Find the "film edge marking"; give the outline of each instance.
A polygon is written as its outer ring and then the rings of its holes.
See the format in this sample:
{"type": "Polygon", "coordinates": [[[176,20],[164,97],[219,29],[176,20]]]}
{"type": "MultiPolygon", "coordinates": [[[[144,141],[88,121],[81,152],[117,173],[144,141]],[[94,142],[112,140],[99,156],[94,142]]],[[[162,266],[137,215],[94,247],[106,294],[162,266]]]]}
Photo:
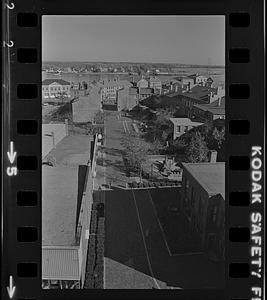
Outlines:
{"type": "MultiPolygon", "coordinates": [[[[251,216],[251,247],[250,251],[251,259],[251,265],[254,270],[251,270],[251,275],[258,281],[262,279],[262,229],[262,215],[260,211],[253,209],[251,216]]],[[[255,205],[262,205],[262,184],[260,183],[262,179],[262,146],[252,146],[251,151],[251,204],[254,208],[255,205]]],[[[252,296],[252,300],[262,300],[262,282],[258,283],[258,284],[251,287],[252,296]]]]}
{"type": "Polygon", "coordinates": [[[7,286],[7,291],[10,299],[12,299],[14,295],[16,287],[13,285],[13,278],[11,274],[9,277],[9,286],[7,286]]]}
{"type": "Polygon", "coordinates": [[[17,167],[15,166],[13,166],[13,164],[15,160],[17,154],[18,153],[14,151],[14,142],[12,141],[10,141],[10,149],[7,153],[8,159],[11,165],[7,167],[7,174],[8,176],[12,176],[17,175],[17,167]]]}

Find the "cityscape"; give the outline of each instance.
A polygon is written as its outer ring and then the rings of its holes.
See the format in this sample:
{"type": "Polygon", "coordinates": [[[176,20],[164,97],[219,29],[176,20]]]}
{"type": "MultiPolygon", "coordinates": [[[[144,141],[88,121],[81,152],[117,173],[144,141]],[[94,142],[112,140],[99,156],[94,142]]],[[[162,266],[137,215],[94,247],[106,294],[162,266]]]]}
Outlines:
{"type": "MultiPolygon", "coordinates": [[[[164,61],[146,62],[130,61],[131,53],[127,62],[110,61],[110,56],[104,61],[98,57],[94,62],[91,56],[86,60],[54,61],[43,58],[42,77],[42,289],[219,289],[224,287],[225,275],[225,92],[224,65],[204,62],[173,63],[164,61]]],[[[192,17],[183,22],[193,22],[195,26],[208,26],[219,19],[223,29],[224,18],[220,16],[214,17],[203,16],[197,21],[192,17]]],[[[161,28],[169,28],[170,21],[167,16],[161,20],[161,28]]],[[[120,17],[113,17],[112,24],[121,23],[120,17]]],[[[52,21],[58,16],[49,16],[47,24],[52,21]]],[[[224,35],[220,36],[216,33],[217,39],[224,42],[224,35]]],[[[129,35],[132,31],[125,29],[125,34],[129,35]]],[[[143,20],[136,17],[136,24],[143,20]]],[[[152,37],[154,26],[150,26],[152,37]]],[[[113,46],[106,50],[112,52],[113,46]]]]}

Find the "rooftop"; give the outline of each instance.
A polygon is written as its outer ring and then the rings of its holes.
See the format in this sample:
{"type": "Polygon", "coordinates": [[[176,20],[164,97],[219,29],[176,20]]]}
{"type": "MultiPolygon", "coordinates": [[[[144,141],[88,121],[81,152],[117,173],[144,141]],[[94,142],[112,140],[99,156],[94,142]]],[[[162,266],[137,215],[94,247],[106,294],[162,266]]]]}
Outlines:
{"type": "Polygon", "coordinates": [[[91,138],[87,135],[68,135],[60,141],[52,151],[50,151],[48,155],[55,158],[56,165],[53,167],[45,165],[42,166],[42,235],[43,245],[47,245],[66,246],[75,245],[75,232],[76,214],[78,194],[78,184],[82,184],[78,177],[79,165],[88,165],[90,154],[90,146],[91,138]]]}
{"type": "Polygon", "coordinates": [[[200,101],[203,103],[203,101],[207,100],[210,94],[211,91],[216,92],[217,90],[213,88],[209,88],[204,86],[197,85],[195,86],[187,92],[181,94],[184,96],[200,101]]]}
{"type": "Polygon", "coordinates": [[[191,126],[189,125],[194,126],[198,126],[203,124],[203,123],[191,121],[189,118],[170,118],[170,121],[175,125],[180,125],[191,126]]]}
{"type": "Polygon", "coordinates": [[[225,115],[225,97],[222,97],[222,98],[215,101],[209,104],[203,104],[193,105],[201,110],[208,111],[214,114],[218,114],[225,115]]]}
{"type": "Polygon", "coordinates": [[[65,247],[57,248],[50,248],[42,247],[42,279],[53,280],[79,280],[80,278],[79,270],[78,251],[77,247],[69,248],[63,248],[65,247]]]}
{"type": "Polygon", "coordinates": [[[92,141],[92,137],[88,135],[68,135],[61,140],[57,145],[56,148],[52,150],[49,154],[55,158],[57,165],[67,166],[78,165],[87,165],[89,160],[90,150],[90,142],[92,141]]]}
{"type": "Polygon", "coordinates": [[[49,85],[53,83],[56,83],[62,85],[70,85],[70,82],[66,81],[62,79],[46,79],[42,81],[42,85],[49,85]]]}
{"type": "Polygon", "coordinates": [[[225,199],[225,163],[223,162],[218,162],[214,163],[183,163],[184,168],[193,176],[208,193],[210,196],[218,194],[221,194],[224,199],[225,199]]]}
{"type": "Polygon", "coordinates": [[[42,168],[42,243],[43,247],[47,245],[66,246],[75,245],[75,235],[76,213],[78,190],[78,166],[71,167],[61,166],[54,167],[43,165],[42,168]]]}

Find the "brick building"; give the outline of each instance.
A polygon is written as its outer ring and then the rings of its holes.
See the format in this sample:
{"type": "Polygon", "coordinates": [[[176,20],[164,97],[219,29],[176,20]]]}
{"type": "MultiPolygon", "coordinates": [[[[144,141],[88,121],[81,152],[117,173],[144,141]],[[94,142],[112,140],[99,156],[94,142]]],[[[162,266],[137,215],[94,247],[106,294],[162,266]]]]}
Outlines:
{"type": "Polygon", "coordinates": [[[225,234],[225,163],[223,162],[208,163],[183,163],[183,175],[181,193],[182,202],[181,205],[181,209],[190,221],[192,230],[200,236],[202,249],[206,252],[210,259],[215,260],[224,260],[225,234]]]}

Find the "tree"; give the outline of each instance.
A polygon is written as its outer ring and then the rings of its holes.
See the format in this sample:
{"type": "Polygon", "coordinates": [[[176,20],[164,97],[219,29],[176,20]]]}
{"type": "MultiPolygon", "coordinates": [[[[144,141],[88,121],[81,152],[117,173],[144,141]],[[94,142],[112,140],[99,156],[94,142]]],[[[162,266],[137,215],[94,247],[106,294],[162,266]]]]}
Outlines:
{"type": "Polygon", "coordinates": [[[103,112],[99,110],[95,113],[94,120],[94,122],[97,124],[104,124],[104,116],[105,118],[104,112],[103,112]]]}
{"type": "Polygon", "coordinates": [[[140,177],[140,180],[142,180],[142,171],[144,162],[147,160],[147,155],[151,148],[151,146],[143,140],[137,135],[133,135],[131,136],[129,135],[124,137],[122,141],[122,145],[124,149],[124,158],[126,165],[127,170],[130,172],[138,172],[140,177]]]}
{"type": "Polygon", "coordinates": [[[196,163],[201,162],[206,162],[209,149],[208,148],[203,136],[202,136],[200,132],[197,131],[193,133],[189,142],[187,152],[186,150],[187,158],[188,162],[196,163]]]}
{"type": "Polygon", "coordinates": [[[221,149],[224,144],[225,140],[225,128],[224,126],[222,130],[219,130],[215,127],[213,131],[212,135],[217,142],[218,148],[219,149],[221,149]]]}

